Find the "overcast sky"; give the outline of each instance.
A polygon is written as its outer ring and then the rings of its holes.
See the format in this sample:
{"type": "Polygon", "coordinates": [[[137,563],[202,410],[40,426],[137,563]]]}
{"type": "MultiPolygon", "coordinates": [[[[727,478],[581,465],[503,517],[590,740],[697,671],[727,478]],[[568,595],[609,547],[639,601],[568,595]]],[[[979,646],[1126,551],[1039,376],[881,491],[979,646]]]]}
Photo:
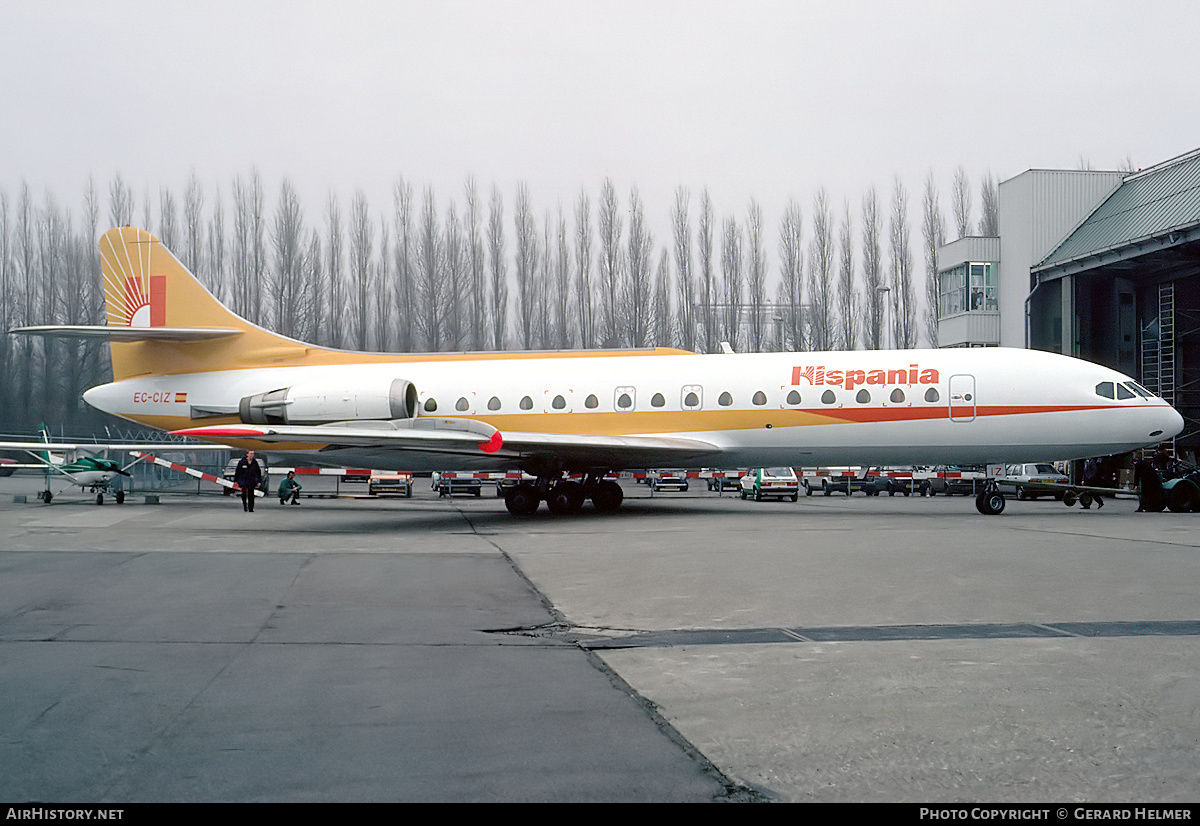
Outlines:
{"type": "Polygon", "coordinates": [[[605,176],[612,177],[625,203],[630,185],[637,185],[664,245],[666,216],[676,187],[709,188],[719,213],[743,216],[750,196],[758,199],[772,228],[791,196],[809,213],[815,188],[825,185],[836,205],[849,198],[856,218],[862,192],[873,183],[885,199],[896,174],[906,182],[916,215],[923,178],[934,169],[948,215],[950,177],[960,163],[969,171],[977,197],[980,177],[990,170],[1001,180],[1031,168],[1078,168],[1082,158],[1098,169],[1150,165],[1200,146],[1199,4],[1191,0],[984,2],[562,2],[179,2],[0,0],[0,186],[12,195],[23,179],[77,211],[83,183],[92,174],[103,192],[118,171],[139,196],[168,186],[180,197],[193,168],[209,191],[219,184],[228,210],[231,178],[255,166],[262,172],[270,206],[285,175],[305,197],[307,221],[320,222],[327,192],[335,189],[345,202],[361,187],[375,212],[390,209],[392,183],[402,174],[418,191],[430,184],[443,207],[473,173],[483,192],[498,184],[510,209],[516,182],[527,182],[538,211],[571,205],[582,186],[595,197],[605,176]]]}

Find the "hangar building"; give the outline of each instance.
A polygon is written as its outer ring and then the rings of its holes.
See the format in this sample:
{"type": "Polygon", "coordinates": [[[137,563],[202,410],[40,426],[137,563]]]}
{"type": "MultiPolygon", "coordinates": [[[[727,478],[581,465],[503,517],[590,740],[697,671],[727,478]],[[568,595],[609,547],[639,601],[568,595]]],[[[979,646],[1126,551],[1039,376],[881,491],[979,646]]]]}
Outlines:
{"type": "Polygon", "coordinates": [[[1076,356],[1123,371],[1172,403],[1185,418],[1185,430],[1175,439],[1178,454],[1193,461],[1200,444],[1200,153],[1199,149],[1136,173],[1052,170],[1029,170],[998,185],[999,237],[963,237],[939,249],[939,345],[1032,347],[1076,356]]]}

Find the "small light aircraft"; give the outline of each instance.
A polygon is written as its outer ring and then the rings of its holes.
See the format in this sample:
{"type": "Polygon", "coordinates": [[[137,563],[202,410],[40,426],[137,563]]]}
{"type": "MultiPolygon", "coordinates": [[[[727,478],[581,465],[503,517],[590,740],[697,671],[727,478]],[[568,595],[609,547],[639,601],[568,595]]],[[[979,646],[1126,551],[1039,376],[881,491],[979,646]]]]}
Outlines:
{"type": "MultiPolygon", "coordinates": [[[[22,327],[17,333],[104,338],[110,342],[114,382],[87,390],[85,401],[110,414],[205,441],[284,454],[314,464],[434,470],[523,470],[535,478],[506,489],[505,504],[514,515],[532,514],[544,500],[553,513],[576,513],[588,499],[601,512],[619,508],[623,491],[607,474],[614,470],[648,468],[997,463],[1115,454],[1169,439],[1182,429],[1182,418],[1171,406],[1117,371],[1066,356],[1038,351],[997,348],[700,355],[672,349],[569,352],[398,354],[352,352],[320,347],[272,333],[228,311],[151,233],[127,226],[106,232],[100,241],[107,325],[22,327]]],[[[1005,500],[993,481],[975,502],[982,513],[1000,513],[1005,500]]]]}

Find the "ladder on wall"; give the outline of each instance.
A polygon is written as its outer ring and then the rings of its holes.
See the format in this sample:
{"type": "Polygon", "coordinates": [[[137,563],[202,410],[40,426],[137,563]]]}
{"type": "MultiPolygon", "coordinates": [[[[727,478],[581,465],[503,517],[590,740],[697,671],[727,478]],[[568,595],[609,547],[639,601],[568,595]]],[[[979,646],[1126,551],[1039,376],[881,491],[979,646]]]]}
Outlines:
{"type": "Polygon", "coordinates": [[[1175,404],[1176,380],[1175,303],[1174,284],[1169,282],[1158,285],[1158,317],[1147,324],[1142,333],[1141,373],[1142,385],[1171,404],[1175,404]]]}

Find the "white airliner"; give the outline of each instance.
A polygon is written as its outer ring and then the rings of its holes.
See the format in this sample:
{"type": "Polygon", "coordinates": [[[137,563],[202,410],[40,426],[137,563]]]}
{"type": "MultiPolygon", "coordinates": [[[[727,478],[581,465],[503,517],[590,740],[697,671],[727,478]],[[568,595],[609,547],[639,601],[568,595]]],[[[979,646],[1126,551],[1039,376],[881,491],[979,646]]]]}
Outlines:
{"type": "MultiPolygon", "coordinates": [[[[673,350],[398,355],[339,351],[279,336],[240,318],[223,306],[150,233],[129,227],[107,231],[100,242],[108,325],[22,328],[25,333],[109,338],[115,382],[87,390],[83,398],[97,409],[144,424],[232,447],[286,453],[308,463],[412,469],[523,469],[538,480],[508,489],[505,505],[515,514],[532,514],[544,499],[554,513],[576,512],[588,498],[599,511],[617,509],[622,489],[605,474],[627,468],[1001,463],[1108,455],[1167,440],[1183,429],[1180,414],[1128,377],[1105,367],[1052,353],[997,348],[700,355],[673,350]]],[[[1004,500],[994,488],[976,503],[982,512],[1000,512],[1004,500]]]]}

